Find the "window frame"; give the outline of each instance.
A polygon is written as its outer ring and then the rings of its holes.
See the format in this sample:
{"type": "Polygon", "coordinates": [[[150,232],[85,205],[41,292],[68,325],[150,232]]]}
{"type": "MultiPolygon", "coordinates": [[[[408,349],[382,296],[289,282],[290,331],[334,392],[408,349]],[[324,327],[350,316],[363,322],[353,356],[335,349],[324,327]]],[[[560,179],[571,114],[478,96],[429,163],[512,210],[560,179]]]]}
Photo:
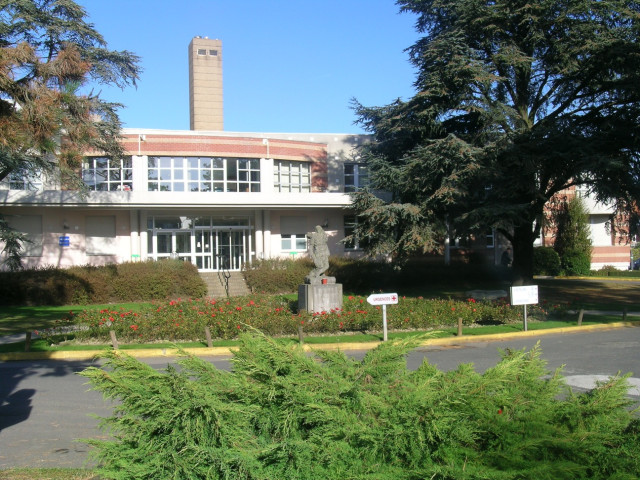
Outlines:
{"type": "Polygon", "coordinates": [[[230,157],[190,157],[150,156],[147,162],[146,175],[147,191],[184,192],[200,192],[205,193],[242,192],[259,193],[261,186],[260,179],[261,175],[260,160],[256,158],[230,157]]]}
{"type": "Polygon", "coordinates": [[[356,192],[369,185],[369,175],[368,168],[365,164],[354,162],[348,162],[344,164],[344,193],[351,193],[356,192]]]}
{"type": "Polygon", "coordinates": [[[42,170],[37,170],[33,172],[29,172],[25,169],[20,169],[11,172],[8,176],[9,190],[24,191],[42,191],[43,187],[42,170]]]}
{"type": "Polygon", "coordinates": [[[308,249],[307,236],[303,233],[296,233],[292,234],[281,234],[281,252],[306,252],[308,249]],[[298,241],[304,241],[304,248],[298,246],[298,241]],[[290,248],[285,247],[285,241],[289,241],[290,248]]]}
{"type": "Polygon", "coordinates": [[[126,157],[116,160],[120,165],[113,165],[114,160],[107,157],[95,156],[97,157],[87,157],[82,165],[82,179],[85,184],[92,191],[129,191],[133,190],[133,160],[131,156],[126,157]],[[102,188],[98,188],[98,186],[106,186],[106,189],[102,188]],[[103,163],[98,166],[98,162],[103,163]]]}
{"type": "Polygon", "coordinates": [[[277,193],[311,193],[311,166],[309,162],[283,160],[274,160],[274,187],[277,193]]]}

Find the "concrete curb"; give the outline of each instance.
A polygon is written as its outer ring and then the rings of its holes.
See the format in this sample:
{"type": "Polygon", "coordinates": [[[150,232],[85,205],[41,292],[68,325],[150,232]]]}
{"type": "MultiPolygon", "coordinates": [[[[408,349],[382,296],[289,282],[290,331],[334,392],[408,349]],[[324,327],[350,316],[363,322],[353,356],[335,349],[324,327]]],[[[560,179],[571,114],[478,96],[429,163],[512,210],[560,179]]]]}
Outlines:
{"type": "MultiPolygon", "coordinates": [[[[640,327],[640,320],[630,322],[619,322],[604,324],[565,327],[498,334],[457,336],[422,340],[419,344],[420,347],[437,346],[452,346],[461,344],[479,342],[498,341],[517,338],[523,338],[559,334],[581,333],[633,327],[640,327]]],[[[22,352],[0,353],[0,361],[57,360],[75,361],[86,360],[92,360],[104,350],[87,351],[35,352],[22,352]]],[[[367,350],[375,348],[381,342],[355,342],[351,343],[304,344],[302,348],[306,351],[327,350],[367,350]]],[[[136,358],[166,358],[178,356],[178,349],[172,348],[157,348],[155,349],[127,349],[118,351],[136,358]]],[[[204,347],[200,348],[184,348],[184,352],[197,356],[205,357],[212,356],[230,356],[238,347],[204,347]]]]}

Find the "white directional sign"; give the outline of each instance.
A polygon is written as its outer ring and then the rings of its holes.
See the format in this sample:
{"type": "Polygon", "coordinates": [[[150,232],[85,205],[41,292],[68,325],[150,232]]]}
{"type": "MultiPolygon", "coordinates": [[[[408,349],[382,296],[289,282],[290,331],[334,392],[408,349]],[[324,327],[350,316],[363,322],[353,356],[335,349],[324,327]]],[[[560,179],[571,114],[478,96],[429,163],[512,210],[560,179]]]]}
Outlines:
{"type": "Polygon", "coordinates": [[[387,328],[386,305],[391,304],[398,304],[398,297],[397,293],[381,293],[379,294],[372,294],[367,298],[367,302],[372,305],[382,305],[383,323],[383,340],[387,341],[388,337],[387,328]]]}
{"type": "Polygon", "coordinates": [[[372,305],[377,305],[398,304],[398,295],[395,293],[382,293],[380,294],[372,294],[367,298],[367,302],[372,305]]]}

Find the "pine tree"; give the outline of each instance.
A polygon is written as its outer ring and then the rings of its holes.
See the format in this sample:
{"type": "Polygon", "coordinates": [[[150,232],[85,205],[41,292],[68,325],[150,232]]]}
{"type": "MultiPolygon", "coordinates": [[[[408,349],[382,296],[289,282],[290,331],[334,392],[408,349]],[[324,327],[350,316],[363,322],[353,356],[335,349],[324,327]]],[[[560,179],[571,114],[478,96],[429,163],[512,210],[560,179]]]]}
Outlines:
{"type": "MultiPolygon", "coordinates": [[[[0,0],[0,181],[14,173],[25,176],[44,175],[56,178],[72,187],[81,187],[81,181],[74,170],[89,149],[117,157],[122,154],[120,139],[120,123],[117,112],[121,105],[105,101],[92,91],[86,92],[90,84],[112,84],[122,88],[136,84],[140,71],[138,57],[130,52],[109,50],[104,39],[86,19],[86,11],[72,0],[0,0]]],[[[0,230],[0,240],[4,240],[8,256],[14,260],[20,256],[19,241],[12,244],[10,236],[15,235],[3,221],[0,230]]]]}
{"type": "Polygon", "coordinates": [[[573,197],[569,201],[565,201],[557,212],[555,222],[554,249],[560,257],[562,267],[568,275],[584,275],[589,273],[591,261],[592,243],[590,236],[589,219],[588,213],[581,198],[573,197]]]}
{"type": "Polygon", "coordinates": [[[362,147],[362,155],[369,167],[371,187],[392,193],[391,201],[378,201],[367,191],[353,194],[358,222],[356,237],[367,238],[372,252],[385,250],[395,255],[407,255],[440,242],[446,232],[482,232],[495,227],[513,245],[515,275],[531,278],[533,245],[540,233],[545,205],[557,192],[581,184],[599,200],[612,200],[618,208],[632,210],[640,197],[640,38],[640,8],[635,0],[543,0],[539,1],[509,0],[483,1],[399,0],[401,11],[416,15],[416,29],[423,36],[407,50],[416,69],[415,96],[380,107],[369,107],[353,102],[360,124],[373,135],[373,141],[362,147]]]}

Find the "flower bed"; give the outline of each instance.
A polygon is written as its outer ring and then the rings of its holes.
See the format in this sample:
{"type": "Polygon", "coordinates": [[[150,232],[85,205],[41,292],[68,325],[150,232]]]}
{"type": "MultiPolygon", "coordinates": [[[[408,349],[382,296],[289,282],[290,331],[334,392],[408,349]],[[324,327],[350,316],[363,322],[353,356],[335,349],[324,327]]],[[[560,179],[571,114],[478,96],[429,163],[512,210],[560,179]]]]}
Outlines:
{"type": "MultiPolygon", "coordinates": [[[[76,340],[81,341],[109,342],[111,329],[115,332],[119,341],[126,343],[146,343],[158,341],[205,341],[205,327],[209,327],[212,337],[218,339],[232,339],[245,330],[255,328],[271,336],[296,335],[301,325],[305,334],[337,334],[344,332],[380,331],[382,327],[382,307],[369,305],[363,296],[345,296],[342,309],[314,314],[303,312],[298,314],[295,310],[296,302],[281,296],[253,296],[222,300],[210,299],[181,299],[165,302],[158,302],[147,308],[137,312],[121,309],[107,309],[81,312],[68,321],[74,327],[76,340]]],[[[387,322],[390,330],[423,330],[455,326],[460,318],[465,325],[495,323],[514,323],[522,320],[522,308],[509,306],[505,299],[492,302],[481,302],[471,298],[465,301],[400,297],[398,305],[387,306],[387,322]]],[[[528,313],[532,318],[544,316],[544,310],[532,305],[528,313]]]]}

